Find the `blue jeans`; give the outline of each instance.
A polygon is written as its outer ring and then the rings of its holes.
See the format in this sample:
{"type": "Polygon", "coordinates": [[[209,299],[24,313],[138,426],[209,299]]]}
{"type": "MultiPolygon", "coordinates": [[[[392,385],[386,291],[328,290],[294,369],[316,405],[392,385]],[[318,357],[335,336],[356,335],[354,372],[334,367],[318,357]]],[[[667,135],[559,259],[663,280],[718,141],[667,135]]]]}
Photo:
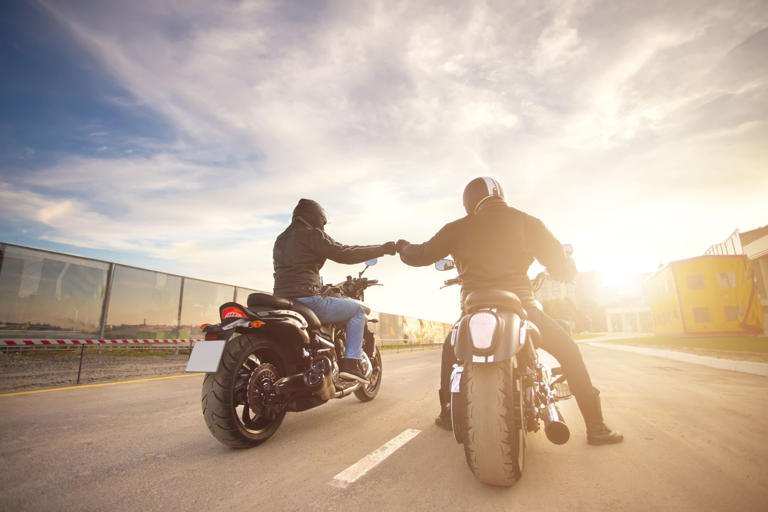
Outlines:
{"type": "Polygon", "coordinates": [[[358,359],[362,358],[363,333],[366,319],[362,306],[354,300],[318,295],[294,299],[301,302],[314,312],[322,323],[336,323],[346,321],[346,345],[345,358],[358,359]]]}

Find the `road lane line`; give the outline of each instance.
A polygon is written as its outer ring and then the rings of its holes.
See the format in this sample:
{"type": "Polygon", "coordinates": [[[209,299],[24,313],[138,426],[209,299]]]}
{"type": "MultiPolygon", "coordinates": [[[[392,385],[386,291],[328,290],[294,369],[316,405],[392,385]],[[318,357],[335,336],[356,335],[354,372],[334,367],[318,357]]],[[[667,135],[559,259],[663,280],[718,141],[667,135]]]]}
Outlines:
{"type": "Polygon", "coordinates": [[[24,395],[43,393],[57,391],[70,390],[88,388],[110,386],[125,384],[163,380],[196,376],[203,375],[203,373],[191,373],[189,374],[185,374],[132,380],[124,381],[102,383],[82,385],[35,390],[0,394],[0,397],[6,397],[24,395]]]}
{"type": "Polygon", "coordinates": [[[336,475],[329,484],[340,488],[346,488],[368,472],[382,462],[393,453],[420,433],[422,431],[415,429],[407,429],[400,434],[354,464],[336,475]]]}

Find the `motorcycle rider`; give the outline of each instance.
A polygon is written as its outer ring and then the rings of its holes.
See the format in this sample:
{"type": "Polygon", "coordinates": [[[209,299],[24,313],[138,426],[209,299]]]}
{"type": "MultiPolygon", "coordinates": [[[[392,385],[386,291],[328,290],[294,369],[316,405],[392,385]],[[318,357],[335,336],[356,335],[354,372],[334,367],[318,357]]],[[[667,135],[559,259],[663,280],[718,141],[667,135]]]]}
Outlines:
{"type": "MultiPolygon", "coordinates": [[[[571,281],[577,275],[574,261],[566,256],[562,246],[540,220],[506,204],[501,185],[493,178],[479,177],[469,182],[464,191],[463,200],[467,216],[447,224],[429,241],[416,245],[403,240],[397,241],[397,249],[403,262],[412,266],[426,266],[452,254],[462,281],[461,304],[471,291],[486,288],[500,288],[517,294],[526,310],[531,321],[539,327],[542,335],[540,347],[553,355],[560,363],[586,424],[588,443],[597,445],[622,442],[623,436],[606,426],[603,419],[598,389],[593,386],[580,352],[576,344],[557,322],[537,307],[527,272],[534,258],[546,267],[554,280],[571,281]]],[[[438,426],[450,430],[450,377],[453,365],[456,361],[450,335],[444,341],[439,396],[441,410],[436,422],[438,426]]]]}
{"type": "Polygon", "coordinates": [[[326,212],[317,201],[301,198],[293,211],[292,222],[276,239],[273,250],[274,280],[274,295],[299,301],[311,309],[322,323],[346,322],[346,347],[345,356],[340,362],[340,378],[368,383],[361,366],[363,335],[365,323],[365,313],[359,302],[352,299],[332,297],[320,293],[323,285],[319,272],[327,259],[344,264],[356,264],[388,254],[393,255],[397,252],[395,243],[391,241],[381,245],[361,246],[347,246],[334,241],[324,230],[327,220],[326,212]]]}

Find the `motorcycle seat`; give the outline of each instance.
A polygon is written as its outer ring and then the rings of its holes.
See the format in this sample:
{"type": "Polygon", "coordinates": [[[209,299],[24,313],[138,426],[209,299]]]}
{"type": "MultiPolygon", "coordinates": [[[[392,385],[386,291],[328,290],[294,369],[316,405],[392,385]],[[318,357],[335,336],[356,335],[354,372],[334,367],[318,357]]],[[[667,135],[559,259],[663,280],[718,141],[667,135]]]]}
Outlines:
{"type": "Polygon", "coordinates": [[[309,307],[302,303],[297,301],[292,301],[292,305],[290,309],[299,313],[305,318],[310,329],[319,329],[322,325],[320,321],[314,312],[309,307]]]}
{"type": "Polygon", "coordinates": [[[293,302],[292,300],[264,293],[251,293],[247,299],[247,308],[260,307],[269,307],[277,309],[291,309],[293,302]]]}
{"type": "Polygon", "coordinates": [[[263,307],[268,307],[278,309],[287,309],[298,312],[305,318],[309,327],[313,329],[321,327],[321,323],[314,312],[305,305],[297,301],[264,293],[253,293],[248,296],[247,304],[248,308],[263,307]]]}
{"type": "Polygon", "coordinates": [[[468,294],[464,303],[464,311],[471,312],[483,308],[492,307],[517,313],[520,317],[525,319],[527,315],[520,300],[516,294],[505,290],[491,289],[477,290],[468,294]]]}

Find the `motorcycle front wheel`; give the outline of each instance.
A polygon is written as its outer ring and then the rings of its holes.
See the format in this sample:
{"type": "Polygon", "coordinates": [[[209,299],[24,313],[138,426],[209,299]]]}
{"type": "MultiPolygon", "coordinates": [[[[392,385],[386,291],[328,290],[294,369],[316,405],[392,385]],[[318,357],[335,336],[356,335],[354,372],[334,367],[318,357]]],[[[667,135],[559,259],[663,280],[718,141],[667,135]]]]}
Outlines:
{"type": "Polygon", "coordinates": [[[493,363],[470,363],[466,365],[462,377],[462,387],[466,397],[466,429],[463,440],[467,464],[478,479],[487,484],[501,486],[511,486],[522,476],[525,452],[525,430],[522,414],[522,398],[520,378],[516,374],[512,359],[493,363]]]}
{"type": "Polygon", "coordinates": [[[367,385],[363,385],[354,391],[355,396],[362,402],[366,402],[374,399],[378,393],[381,386],[382,378],[382,364],[381,355],[377,346],[374,350],[374,355],[370,359],[372,367],[372,372],[367,385]]]}
{"type": "Polygon", "coordinates": [[[283,421],[286,411],[284,406],[265,404],[260,402],[259,386],[269,386],[284,375],[284,364],[268,340],[251,335],[234,335],[226,344],[218,371],[205,377],[202,389],[202,406],[204,419],[212,435],[221,443],[232,448],[248,448],[258,445],[273,435],[283,421]]]}

